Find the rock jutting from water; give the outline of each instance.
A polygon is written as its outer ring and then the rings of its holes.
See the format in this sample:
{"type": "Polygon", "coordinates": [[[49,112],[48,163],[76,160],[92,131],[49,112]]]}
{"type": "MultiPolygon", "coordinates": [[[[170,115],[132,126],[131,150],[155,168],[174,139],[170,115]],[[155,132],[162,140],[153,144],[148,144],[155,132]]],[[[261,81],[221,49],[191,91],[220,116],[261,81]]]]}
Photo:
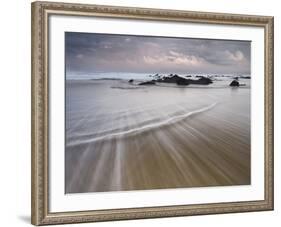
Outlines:
{"type": "Polygon", "coordinates": [[[153,81],[147,81],[139,83],[138,85],[155,85],[155,81],[151,80],[153,81]]]}
{"type": "Polygon", "coordinates": [[[162,83],[175,83],[179,85],[187,85],[194,84],[203,85],[207,85],[213,83],[213,82],[210,78],[202,76],[197,76],[197,78],[200,78],[196,80],[192,79],[188,79],[181,77],[176,74],[170,74],[169,76],[165,76],[162,78],[157,79],[156,81],[162,83]]]}
{"type": "Polygon", "coordinates": [[[228,85],[234,87],[239,87],[240,85],[238,81],[236,80],[234,80],[228,85]]]}

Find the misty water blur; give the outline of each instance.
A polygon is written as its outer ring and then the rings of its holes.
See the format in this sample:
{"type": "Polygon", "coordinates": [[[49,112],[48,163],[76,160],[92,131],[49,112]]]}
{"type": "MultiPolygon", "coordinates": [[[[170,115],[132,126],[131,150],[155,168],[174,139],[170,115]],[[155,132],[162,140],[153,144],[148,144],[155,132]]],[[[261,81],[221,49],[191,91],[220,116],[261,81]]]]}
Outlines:
{"type": "Polygon", "coordinates": [[[66,80],[66,142],[65,161],[66,171],[65,180],[67,193],[131,190],[158,189],[167,188],[236,185],[250,184],[250,79],[239,79],[247,86],[236,88],[232,88],[227,85],[232,81],[232,77],[221,77],[211,85],[195,85],[183,87],[175,85],[159,83],[152,86],[139,86],[136,82],[129,84],[127,80],[120,80],[116,78],[106,79],[102,78],[93,79],[85,78],[81,80],[70,79],[66,80]]]}

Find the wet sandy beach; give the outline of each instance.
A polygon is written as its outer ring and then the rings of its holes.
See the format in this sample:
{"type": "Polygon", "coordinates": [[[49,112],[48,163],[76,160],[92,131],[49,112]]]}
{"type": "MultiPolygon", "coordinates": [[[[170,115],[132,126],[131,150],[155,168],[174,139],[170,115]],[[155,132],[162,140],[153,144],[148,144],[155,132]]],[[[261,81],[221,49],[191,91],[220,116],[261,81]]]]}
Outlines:
{"type": "MultiPolygon", "coordinates": [[[[167,188],[195,187],[238,185],[250,184],[250,91],[247,87],[234,90],[230,88],[211,89],[206,93],[206,89],[183,90],[179,91],[174,88],[146,88],[142,90],[126,91],[119,89],[114,89],[105,82],[108,90],[104,90],[104,84],[94,85],[68,84],[71,92],[67,94],[66,106],[66,130],[65,177],[66,193],[117,191],[128,190],[162,189],[167,188]],[[108,92],[108,96],[99,98],[97,93],[89,95],[95,85],[103,88],[104,93],[108,92]],[[161,96],[163,92],[166,94],[163,106],[159,104],[157,96],[161,96]],[[123,104],[111,99],[112,95],[122,100],[127,100],[123,104]],[[139,99],[135,97],[142,97],[138,104],[133,102],[139,99]],[[126,107],[128,111],[124,114],[121,110],[126,107]],[[120,107],[116,113],[115,104],[120,107]],[[111,104],[106,107],[105,102],[109,102],[111,104]],[[134,101],[130,102],[129,94],[134,101]],[[151,100],[144,103],[142,100],[151,100]],[[139,107],[143,106],[143,112],[139,107]],[[169,102],[170,93],[172,97],[169,102]],[[113,90],[117,94],[112,94],[113,90]],[[182,97],[186,99],[177,98],[182,97]]],[[[94,92],[100,92],[96,88],[94,92]]]]}

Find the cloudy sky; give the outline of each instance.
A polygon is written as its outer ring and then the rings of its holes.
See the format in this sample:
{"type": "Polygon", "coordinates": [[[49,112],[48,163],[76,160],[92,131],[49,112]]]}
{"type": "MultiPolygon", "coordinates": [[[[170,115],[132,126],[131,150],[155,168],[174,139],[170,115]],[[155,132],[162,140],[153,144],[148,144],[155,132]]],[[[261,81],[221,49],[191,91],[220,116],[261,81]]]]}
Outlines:
{"type": "Polygon", "coordinates": [[[119,35],[98,34],[89,33],[81,33],[67,32],[65,35],[65,43],[66,73],[84,73],[107,72],[124,72],[147,73],[226,73],[250,74],[250,58],[251,46],[250,42],[244,41],[211,40],[201,39],[174,38],[119,35]]]}

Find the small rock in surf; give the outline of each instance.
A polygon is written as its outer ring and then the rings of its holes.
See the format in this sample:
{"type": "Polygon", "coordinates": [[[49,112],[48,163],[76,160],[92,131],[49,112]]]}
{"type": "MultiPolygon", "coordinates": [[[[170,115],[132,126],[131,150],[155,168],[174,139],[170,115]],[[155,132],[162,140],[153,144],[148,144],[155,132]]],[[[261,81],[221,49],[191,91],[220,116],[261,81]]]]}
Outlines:
{"type": "Polygon", "coordinates": [[[239,82],[236,80],[234,80],[228,85],[234,87],[238,87],[239,86],[239,82]]]}
{"type": "Polygon", "coordinates": [[[155,85],[155,81],[145,81],[147,82],[142,82],[137,85],[155,85]]]}

